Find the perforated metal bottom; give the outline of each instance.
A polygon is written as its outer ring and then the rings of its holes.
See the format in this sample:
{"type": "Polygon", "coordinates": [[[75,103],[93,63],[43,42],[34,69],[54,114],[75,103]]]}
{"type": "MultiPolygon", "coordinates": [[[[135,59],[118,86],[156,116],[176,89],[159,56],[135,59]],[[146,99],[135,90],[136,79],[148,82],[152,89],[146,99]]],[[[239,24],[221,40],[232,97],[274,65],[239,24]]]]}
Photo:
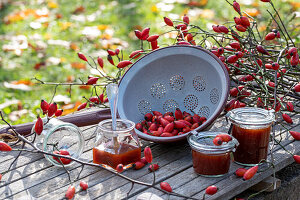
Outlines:
{"type": "MultiPolygon", "coordinates": [[[[189,112],[198,114],[207,118],[207,123],[197,129],[206,128],[220,112],[228,96],[228,75],[226,70],[219,60],[206,51],[202,49],[190,46],[176,46],[159,49],[147,55],[134,64],[125,74],[120,83],[119,102],[118,108],[120,117],[136,122],[143,120],[146,113],[153,111],[159,111],[163,113],[170,111],[174,112],[176,108],[189,112]]],[[[165,138],[156,139],[154,136],[151,136],[138,132],[138,135],[143,138],[154,141],[168,141],[171,139],[165,138]]],[[[183,138],[186,136],[174,136],[174,138],[183,138]]]]}

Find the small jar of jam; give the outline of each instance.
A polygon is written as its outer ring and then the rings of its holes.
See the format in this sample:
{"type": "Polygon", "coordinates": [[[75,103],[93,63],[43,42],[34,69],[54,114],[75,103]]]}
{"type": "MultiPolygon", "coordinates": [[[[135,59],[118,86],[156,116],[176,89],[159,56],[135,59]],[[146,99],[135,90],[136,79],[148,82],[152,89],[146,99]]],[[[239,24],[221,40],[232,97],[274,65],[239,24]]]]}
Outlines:
{"type": "Polygon", "coordinates": [[[100,122],[96,130],[96,141],[95,145],[93,149],[93,162],[97,164],[102,164],[107,167],[116,168],[118,164],[123,164],[125,169],[133,163],[141,159],[141,149],[138,137],[134,130],[135,124],[129,120],[121,119],[117,119],[116,131],[112,131],[112,120],[108,119],[100,122]]]}
{"type": "Polygon", "coordinates": [[[273,110],[267,110],[259,108],[247,107],[235,109],[227,113],[228,119],[232,122],[231,129],[231,134],[237,139],[240,144],[234,153],[234,158],[235,162],[242,165],[251,166],[255,165],[261,162],[262,160],[267,158],[269,142],[269,140],[272,124],[275,118],[273,110]]]}
{"type": "Polygon", "coordinates": [[[225,175],[229,171],[230,165],[230,155],[233,150],[234,152],[237,145],[238,145],[238,141],[232,137],[232,140],[228,142],[223,142],[221,145],[217,146],[213,143],[213,139],[219,134],[224,134],[226,133],[214,132],[210,132],[192,132],[188,137],[188,141],[192,149],[193,167],[195,172],[203,176],[210,177],[217,177],[225,175]]]}

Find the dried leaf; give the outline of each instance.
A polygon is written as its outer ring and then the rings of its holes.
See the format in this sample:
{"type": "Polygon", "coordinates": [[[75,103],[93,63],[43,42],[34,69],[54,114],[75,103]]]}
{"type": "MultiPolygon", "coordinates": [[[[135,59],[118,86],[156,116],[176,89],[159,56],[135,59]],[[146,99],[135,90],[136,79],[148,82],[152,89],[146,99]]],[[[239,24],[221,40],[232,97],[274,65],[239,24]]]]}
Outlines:
{"type": "Polygon", "coordinates": [[[64,110],[63,115],[66,115],[74,112],[77,111],[77,108],[81,103],[82,102],[78,101],[74,104],[68,104],[61,107],[61,108],[64,110]]]}
{"type": "Polygon", "coordinates": [[[6,82],[3,83],[4,87],[11,89],[16,89],[18,90],[29,91],[33,89],[31,87],[24,84],[16,84],[18,85],[10,83],[6,82]]]}
{"type": "Polygon", "coordinates": [[[80,89],[85,90],[89,90],[90,88],[90,86],[88,85],[83,85],[79,86],[80,89]]]}
{"type": "Polygon", "coordinates": [[[34,83],[30,80],[19,80],[17,81],[13,81],[10,83],[17,85],[22,84],[30,86],[34,85],[34,83]]]}
{"type": "Polygon", "coordinates": [[[71,49],[75,51],[79,51],[80,50],[77,44],[75,43],[71,43],[70,46],[71,49]]]}
{"type": "Polygon", "coordinates": [[[79,14],[85,12],[85,7],[81,6],[78,7],[71,13],[75,14],[79,14]]]}
{"type": "Polygon", "coordinates": [[[72,64],[71,62],[71,67],[77,69],[86,69],[86,67],[85,63],[73,62],[72,64]]]}
{"type": "MultiPolygon", "coordinates": [[[[258,9],[254,8],[250,8],[252,9],[246,9],[245,12],[251,16],[253,17],[257,17],[260,13],[258,9]]],[[[248,15],[244,14],[242,15],[246,16],[248,15]]]]}

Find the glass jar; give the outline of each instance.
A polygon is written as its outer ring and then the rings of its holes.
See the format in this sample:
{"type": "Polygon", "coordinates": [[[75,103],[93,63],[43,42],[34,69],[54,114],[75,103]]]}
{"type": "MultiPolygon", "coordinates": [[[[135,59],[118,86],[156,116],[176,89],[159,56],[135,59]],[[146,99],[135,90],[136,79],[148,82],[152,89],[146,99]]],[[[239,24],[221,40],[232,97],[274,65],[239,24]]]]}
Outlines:
{"type": "Polygon", "coordinates": [[[249,166],[253,166],[257,164],[262,160],[267,158],[268,152],[269,140],[272,124],[275,118],[274,111],[272,110],[267,110],[259,108],[244,107],[235,109],[227,113],[227,118],[232,122],[231,134],[237,139],[240,144],[234,153],[234,159],[236,163],[243,165],[249,166]]]}
{"type": "Polygon", "coordinates": [[[228,142],[223,142],[222,145],[216,146],[213,142],[213,140],[217,134],[225,134],[227,133],[216,132],[212,132],[206,131],[208,132],[202,132],[190,134],[188,137],[188,142],[192,149],[193,167],[195,172],[203,176],[210,177],[219,177],[224,175],[229,172],[230,164],[230,156],[231,152],[235,151],[236,146],[238,145],[238,141],[232,137],[232,140],[228,142]]]}
{"type": "MultiPolygon", "coordinates": [[[[36,143],[37,147],[47,152],[53,153],[55,151],[65,150],[69,152],[70,156],[77,159],[80,157],[83,151],[84,143],[84,139],[83,135],[81,131],[78,127],[73,124],[62,121],[56,118],[51,118],[47,123],[47,119],[43,119],[44,125],[43,130],[41,134],[36,136],[36,143]]],[[[55,160],[52,156],[44,155],[46,159],[56,166],[62,167],[61,163],[55,160]]],[[[64,166],[70,166],[75,162],[71,162],[68,164],[64,164],[64,166]]],[[[32,132],[35,130],[33,125],[32,132]]]]}
{"type": "Polygon", "coordinates": [[[131,121],[123,119],[117,119],[117,124],[115,132],[112,129],[112,122],[111,118],[106,120],[102,121],[98,124],[96,131],[96,141],[95,145],[93,149],[93,162],[97,164],[102,164],[107,167],[116,168],[118,164],[123,164],[124,168],[128,168],[131,164],[136,162],[141,159],[141,147],[139,142],[138,137],[134,130],[135,124],[131,121]]]}

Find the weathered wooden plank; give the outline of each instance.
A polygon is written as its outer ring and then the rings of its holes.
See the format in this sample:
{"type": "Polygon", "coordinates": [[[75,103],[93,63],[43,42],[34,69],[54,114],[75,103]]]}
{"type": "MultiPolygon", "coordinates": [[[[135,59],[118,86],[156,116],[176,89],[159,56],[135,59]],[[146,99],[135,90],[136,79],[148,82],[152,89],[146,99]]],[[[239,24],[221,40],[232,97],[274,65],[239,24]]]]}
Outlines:
{"type": "MultiPolygon", "coordinates": [[[[30,192],[32,196],[36,198],[43,194],[47,194],[54,191],[63,186],[69,186],[69,181],[67,175],[63,169],[58,167],[53,166],[49,168],[38,173],[33,174],[18,181],[10,184],[5,187],[7,188],[13,188],[13,192],[5,196],[8,197],[12,195],[18,197],[22,197],[22,191],[26,190],[30,192]],[[37,175],[42,174],[39,176],[37,175]]],[[[75,178],[78,173],[80,169],[80,165],[76,163],[70,167],[71,177],[75,178]]],[[[100,170],[94,167],[90,167],[88,170],[84,170],[82,176],[92,175],[100,170]]],[[[82,158],[90,162],[92,161],[92,153],[91,149],[82,154],[82,158]]],[[[104,180],[112,176],[112,174],[106,171],[102,170],[103,174],[104,180]]],[[[1,189],[4,190],[0,187],[0,192],[1,194],[1,189]]],[[[154,152],[155,156],[157,154],[154,152]]],[[[95,175],[96,177],[99,175],[95,175]]]]}
{"type": "MultiPolygon", "coordinates": [[[[186,189],[176,191],[187,195],[191,195],[195,194],[195,192],[210,185],[210,184],[214,184],[217,181],[225,179],[231,174],[238,168],[242,166],[232,163],[230,170],[228,175],[220,178],[206,178],[195,174],[192,167],[183,172],[182,172],[171,178],[166,180],[169,184],[170,183],[175,191],[183,185],[185,185],[182,187],[186,189]],[[188,177],[186,174],[188,170],[192,175],[188,177]],[[202,187],[197,187],[199,185],[202,187]],[[191,193],[188,192],[190,191],[191,193]]],[[[294,141],[290,138],[286,141],[282,143],[284,144],[288,144],[294,141]]],[[[155,191],[155,194],[159,195],[163,195],[164,194],[159,191],[155,191]]],[[[148,192],[153,192],[153,189],[149,189],[145,191],[148,192]]],[[[277,150],[281,148],[278,146],[274,149],[277,150]]],[[[172,196],[172,199],[177,199],[177,198],[172,196]]],[[[136,197],[135,195],[132,199],[133,199],[137,198],[136,197]]],[[[166,198],[166,195],[164,195],[163,198],[166,198]]],[[[137,194],[141,192],[140,190],[137,194]]]]}
{"type": "MultiPolygon", "coordinates": [[[[25,152],[23,152],[11,169],[12,170],[8,171],[2,179],[2,183],[0,186],[0,188],[6,186],[4,185],[11,184],[11,183],[35,173],[39,173],[41,171],[45,170],[53,165],[44,159],[44,156],[41,154],[25,152]]],[[[87,127],[81,128],[83,130],[88,130],[84,132],[84,136],[86,139],[85,141],[84,152],[89,152],[94,143],[94,137],[93,133],[95,128],[91,129],[87,127]]],[[[10,161],[5,161],[1,163],[0,168],[0,172],[6,172],[12,160],[8,160],[10,161]]],[[[18,153],[16,152],[8,152],[10,153],[6,153],[6,155],[12,153],[18,153]]],[[[144,142],[144,144],[149,144],[149,142],[144,142]]],[[[71,168],[69,169],[74,169],[74,164],[71,168]]],[[[61,173],[65,173],[64,169],[61,173]]],[[[153,145],[155,144],[151,144],[149,145],[153,145]]],[[[77,167],[79,166],[78,164],[77,167]]]]}
{"type": "MultiPolygon", "coordinates": [[[[171,177],[176,175],[178,173],[187,169],[191,167],[191,163],[189,162],[191,154],[189,152],[189,155],[181,158],[165,166],[156,172],[156,182],[160,182],[171,177]]],[[[116,199],[122,199],[127,197],[126,193],[130,190],[131,184],[127,183],[121,187],[118,187],[118,188],[103,195],[99,196],[96,197],[99,199],[112,199],[113,197],[116,199]]],[[[151,183],[153,180],[153,175],[149,173],[143,177],[139,178],[138,180],[151,183]]],[[[144,190],[148,188],[144,186],[135,186],[132,191],[132,193],[136,193],[142,190],[144,190]]]]}
{"type": "MultiPolygon", "coordinates": [[[[224,120],[222,124],[222,121],[221,124],[215,123],[215,126],[216,124],[219,128],[223,128],[224,126],[224,120]]],[[[127,188],[128,190],[123,190],[121,189],[119,188],[114,192],[119,193],[122,191],[120,190],[124,191],[128,191],[129,189],[129,185],[127,188]]],[[[186,180],[185,176],[184,176],[180,178],[178,179],[180,180],[186,180]]],[[[277,135],[279,134],[279,131],[276,131],[277,135]]],[[[285,133],[285,134],[282,135],[287,136],[289,135],[285,133]]],[[[114,194],[111,195],[116,196],[114,194]]],[[[192,168],[191,169],[193,172],[192,168]]],[[[216,129],[218,129],[217,127],[216,129]]]]}
{"type": "MultiPolygon", "coordinates": [[[[57,171],[54,169],[58,167],[40,165],[45,160],[41,158],[34,160],[35,155],[28,155],[24,153],[24,158],[25,164],[18,161],[15,172],[11,172],[12,182],[18,182],[19,186],[24,185],[23,189],[18,192],[14,191],[14,187],[9,188],[1,193],[1,184],[0,187],[0,198],[5,198],[9,196],[2,194],[10,190],[12,190],[11,194],[15,194],[14,198],[20,197],[21,198],[26,194],[37,194],[37,197],[63,197],[66,190],[69,185],[65,171],[61,169],[57,171]],[[41,181],[37,180],[40,173],[42,174],[41,181]],[[32,166],[39,166],[35,168],[32,170],[32,166]],[[28,162],[32,165],[27,166],[28,162]],[[56,192],[57,188],[62,188],[57,191],[56,192]],[[25,174],[24,178],[21,177],[25,174]],[[47,195],[48,191],[50,195],[47,195]],[[31,161],[35,162],[30,163],[31,161]]],[[[91,195],[89,191],[85,196],[83,192],[77,193],[78,199],[93,198],[97,198],[124,197],[125,193],[131,186],[125,182],[120,182],[121,179],[110,174],[108,175],[101,173],[103,184],[99,186],[99,172],[93,168],[87,168],[82,174],[81,178],[93,183],[91,187],[93,191],[102,190],[101,192],[95,195],[91,195]],[[111,181],[113,181],[112,187],[108,187],[108,191],[105,184],[111,181]]],[[[160,178],[158,181],[166,180],[168,181],[174,178],[174,182],[184,182],[189,181],[193,178],[187,176],[187,170],[192,170],[191,164],[191,157],[184,157],[186,163],[180,163],[184,165],[180,166],[180,170],[169,166],[177,166],[176,163],[181,161],[176,159],[165,165],[158,171],[162,173],[160,178]],[[168,177],[170,173],[175,177],[168,177]],[[184,175],[186,173],[184,177],[177,175],[181,174],[184,175]]],[[[213,130],[228,130],[228,126],[224,119],[219,119],[219,124],[218,122],[214,124],[213,130]]],[[[142,180],[152,181],[152,175],[138,174],[136,170],[133,175],[142,180]]],[[[79,165],[72,165],[71,171],[72,177],[79,172],[79,165]]],[[[147,189],[142,187],[135,187],[132,194],[136,194],[147,189]]],[[[91,152],[88,156],[89,148],[84,156],[87,160],[91,161],[91,152]]],[[[297,123],[299,118],[293,123],[292,127],[296,126],[295,122],[297,123]]],[[[174,147],[169,147],[169,150],[173,152],[174,147]]],[[[0,162],[0,171],[4,164],[0,162]]],[[[130,169],[127,173],[130,175],[133,173],[130,169]]],[[[151,144],[155,147],[162,145],[151,144]]],[[[154,155],[154,157],[159,159],[161,157],[154,155]]],[[[288,134],[284,133],[284,137],[288,136],[288,134]]],[[[13,183],[7,186],[15,186],[13,183]]],[[[299,131],[300,126],[295,129],[299,131]]],[[[152,151],[159,153],[163,153],[159,151],[152,151]]],[[[279,131],[276,131],[276,135],[278,135],[279,131]]],[[[80,184],[77,180],[76,185],[80,184]]],[[[188,148],[186,151],[190,151],[188,148]]],[[[4,166],[4,169],[8,166],[4,166]]]]}
{"type": "MultiPolygon", "coordinates": [[[[20,179],[24,179],[26,177],[35,173],[38,173],[48,168],[53,166],[51,163],[44,159],[44,156],[40,154],[35,153],[31,153],[21,157],[17,160],[16,165],[17,167],[7,172],[3,177],[2,181],[6,181],[5,182],[1,184],[0,188],[6,186],[4,185],[10,184],[20,179]],[[31,157],[32,161],[27,163],[28,164],[21,163],[24,162],[31,157]],[[20,165],[17,164],[20,163],[20,165]]],[[[84,149],[84,153],[87,152],[91,150],[90,145],[85,145],[84,149]]],[[[92,143],[94,138],[89,137],[87,141],[86,139],[86,144],[92,143]]],[[[2,165],[0,166],[6,169],[2,171],[6,171],[9,166],[9,165],[5,163],[2,165]]],[[[66,171],[62,171],[63,173],[66,171]]],[[[70,169],[72,169],[71,166],[70,169]]]]}
{"type": "MultiPolygon", "coordinates": [[[[99,179],[97,175],[95,176],[93,175],[87,178],[89,178],[89,197],[92,198],[97,198],[101,195],[103,195],[110,191],[115,189],[123,185],[129,184],[127,183],[129,182],[125,180],[115,176],[106,180],[101,180],[101,178],[99,179]]],[[[176,160],[182,157],[186,157],[186,156],[189,152],[185,151],[185,147],[181,147],[174,151],[170,152],[168,151],[156,157],[155,158],[160,162],[158,163],[162,166],[161,170],[161,174],[163,172],[165,173],[162,175],[167,175],[169,170],[168,164],[172,163],[176,163],[173,161],[176,160]]],[[[153,177],[153,175],[149,173],[147,169],[143,170],[135,170],[131,169],[127,171],[122,174],[127,175],[132,178],[142,180],[150,176],[151,177],[150,181],[153,177]]],[[[75,198],[81,199],[81,197],[83,198],[85,197],[81,196],[86,194],[83,192],[79,192],[76,196],[75,198]]],[[[68,186],[64,187],[58,191],[64,191],[66,190],[68,186]]],[[[47,197],[52,194],[50,194],[42,197],[47,197]]],[[[59,198],[59,195],[56,197],[59,198]]]]}
{"type": "MultiPolygon", "coordinates": [[[[269,176],[272,175],[273,171],[274,170],[270,169],[264,172],[260,173],[259,172],[256,176],[249,180],[244,182],[242,179],[235,178],[233,174],[228,180],[224,180],[215,184],[216,186],[220,188],[220,190],[214,195],[206,199],[229,199],[240,193],[250,187],[254,185],[269,176]]],[[[282,149],[280,149],[274,153],[275,163],[275,171],[278,171],[290,164],[294,162],[293,158],[287,152],[282,149]]],[[[294,142],[287,145],[286,149],[299,155],[300,151],[300,142],[298,141],[299,142],[294,142]]],[[[193,197],[198,198],[200,198],[203,194],[204,190],[193,197]]]]}
{"type": "MultiPolygon", "coordinates": [[[[20,167],[26,166],[28,164],[44,158],[44,156],[40,154],[33,153],[27,152],[22,152],[21,156],[18,159],[11,169],[12,170],[14,170],[20,167]]],[[[7,170],[10,164],[16,156],[19,153],[15,151],[12,152],[0,152],[0,153],[2,156],[3,153],[3,157],[1,156],[0,157],[1,158],[0,163],[1,163],[0,168],[0,172],[8,171],[7,170]],[[9,159],[4,159],[7,157],[9,159]]],[[[89,131],[84,131],[84,135],[86,146],[85,144],[85,148],[86,150],[89,145],[86,144],[88,144],[94,140],[94,127],[93,129],[89,129],[89,127],[81,128],[81,130],[83,130],[87,129],[89,131]]],[[[17,146],[20,147],[20,145],[17,146]]]]}

